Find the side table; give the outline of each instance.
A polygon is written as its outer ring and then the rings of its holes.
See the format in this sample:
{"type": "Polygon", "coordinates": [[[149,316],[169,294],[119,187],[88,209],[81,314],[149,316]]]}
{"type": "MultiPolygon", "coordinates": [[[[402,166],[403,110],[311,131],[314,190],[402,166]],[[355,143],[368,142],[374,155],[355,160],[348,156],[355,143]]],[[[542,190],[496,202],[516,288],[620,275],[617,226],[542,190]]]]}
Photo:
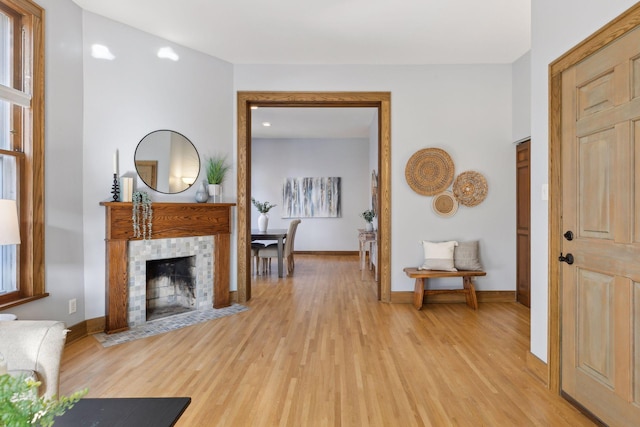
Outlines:
{"type": "Polygon", "coordinates": [[[377,263],[374,259],[377,255],[377,231],[368,231],[364,229],[358,229],[359,234],[358,238],[359,242],[360,268],[361,272],[361,280],[364,280],[366,257],[367,250],[369,250],[369,270],[373,267],[375,280],[377,281],[378,272],[377,263]]]}

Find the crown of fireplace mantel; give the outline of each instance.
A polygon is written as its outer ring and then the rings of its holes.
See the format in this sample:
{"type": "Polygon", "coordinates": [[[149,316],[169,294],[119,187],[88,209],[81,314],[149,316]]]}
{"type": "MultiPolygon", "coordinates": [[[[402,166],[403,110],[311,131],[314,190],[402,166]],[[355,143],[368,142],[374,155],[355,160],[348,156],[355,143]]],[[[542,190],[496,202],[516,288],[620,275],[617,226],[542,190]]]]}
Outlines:
{"type": "MultiPolygon", "coordinates": [[[[199,203],[155,202],[152,204],[153,216],[152,239],[204,236],[212,235],[214,239],[214,309],[231,305],[229,296],[231,209],[236,203],[199,203]]],[[[142,240],[133,236],[132,203],[122,202],[101,202],[100,205],[105,207],[106,211],[105,219],[106,227],[105,239],[106,243],[106,295],[105,332],[112,333],[128,329],[127,312],[128,291],[127,244],[129,240],[142,240]]]]}

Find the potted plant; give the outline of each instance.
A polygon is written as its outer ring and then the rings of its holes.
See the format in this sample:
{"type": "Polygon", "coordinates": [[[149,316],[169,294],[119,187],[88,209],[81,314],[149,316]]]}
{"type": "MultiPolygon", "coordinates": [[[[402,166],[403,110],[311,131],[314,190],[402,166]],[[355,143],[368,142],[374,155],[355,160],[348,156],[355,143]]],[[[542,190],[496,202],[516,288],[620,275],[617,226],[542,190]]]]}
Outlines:
{"type": "Polygon", "coordinates": [[[225,178],[225,177],[231,166],[228,162],[226,155],[213,155],[207,159],[206,166],[207,180],[209,184],[209,195],[214,197],[214,201],[222,195],[222,189],[221,185],[225,178]]]}
{"type": "Polygon", "coordinates": [[[366,221],[366,225],[365,230],[368,231],[372,231],[373,227],[372,222],[376,215],[374,211],[370,209],[368,209],[364,211],[359,215],[366,221]]]}
{"type": "Polygon", "coordinates": [[[258,225],[259,231],[264,232],[267,230],[268,224],[268,218],[269,220],[268,214],[269,210],[278,205],[272,204],[267,201],[263,203],[260,202],[254,198],[250,199],[254,205],[257,209],[260,214],[258,218],[258,225]]]}
{"type": "Polygon", "coordinates": [[[69,409],[87,393],[87,389],[76,392],[67,397],[63,396],[52,398],[38,397],[38,388],[42,383],[28,379],[23,375],[14,377],[8,374],[0,374],[0,427],[11,426],[50,426],[54,424],[56,417],[61,415],[69,409]]]}
{"type": "Polygon", "coordinates": [[[143,191],[137,191],[132,194],[132,208],[133,234],[135,238],[141,238],[144,240],[151,240],[152,228],[153,212],[151,199],[147,193],[143,191]]]}

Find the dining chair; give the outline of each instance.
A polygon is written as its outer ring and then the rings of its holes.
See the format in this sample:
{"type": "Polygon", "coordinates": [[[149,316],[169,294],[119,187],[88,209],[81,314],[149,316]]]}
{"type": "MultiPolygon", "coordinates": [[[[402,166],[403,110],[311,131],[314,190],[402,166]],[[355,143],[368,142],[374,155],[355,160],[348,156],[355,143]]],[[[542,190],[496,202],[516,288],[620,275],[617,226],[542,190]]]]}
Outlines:
{"type": "Polygon", "coordinates": [[[251,254],[252,272],[257,275],[261,274],[260,273],[260,265],[259,250],[265,247],[265,244],[255,241],[257,242],[251,242],[251,254]]]}
{"type": "MultiPolygon", "coordinates": [[[[286,238],[285,239],[283,251],[283,261],[287,276],[293,274],[294,268],[294,244],[297,227],[301,223],[301,219],[295,219],[290,222],[286,238]]],[[[258,255],[262,263],[262,271],[266,273],[266,272],[271,270],[271,258],[278,258],[278,251],[277,244],[270,244],[258,250],[258,255]]]]}

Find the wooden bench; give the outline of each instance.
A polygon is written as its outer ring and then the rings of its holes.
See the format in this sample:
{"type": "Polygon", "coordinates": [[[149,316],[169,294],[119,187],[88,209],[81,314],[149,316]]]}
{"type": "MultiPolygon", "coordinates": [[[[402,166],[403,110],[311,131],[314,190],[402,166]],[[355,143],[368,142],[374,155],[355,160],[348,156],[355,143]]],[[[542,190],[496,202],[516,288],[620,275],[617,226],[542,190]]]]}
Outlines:
{"type": "Polygon", "coordinates": [[[472,281],[472,277],[477,276],[485,276],[487,272],[481,271],[448,271],[426,270],[419,270],[416,268],[408,267],[403,270],[409,278],[415,278],[414,297],[414,307],[421,311],[423,304],[425,295],[430,295],[446,293],[464,293],[466,297],[466,301],[467,305],[475,310],[479,309],[474,285],[472,281]],[[433,278],[446,278],[449,277],[462,277],[463,281],[463,289],[425,289],[428,279],[433,278]]]}

